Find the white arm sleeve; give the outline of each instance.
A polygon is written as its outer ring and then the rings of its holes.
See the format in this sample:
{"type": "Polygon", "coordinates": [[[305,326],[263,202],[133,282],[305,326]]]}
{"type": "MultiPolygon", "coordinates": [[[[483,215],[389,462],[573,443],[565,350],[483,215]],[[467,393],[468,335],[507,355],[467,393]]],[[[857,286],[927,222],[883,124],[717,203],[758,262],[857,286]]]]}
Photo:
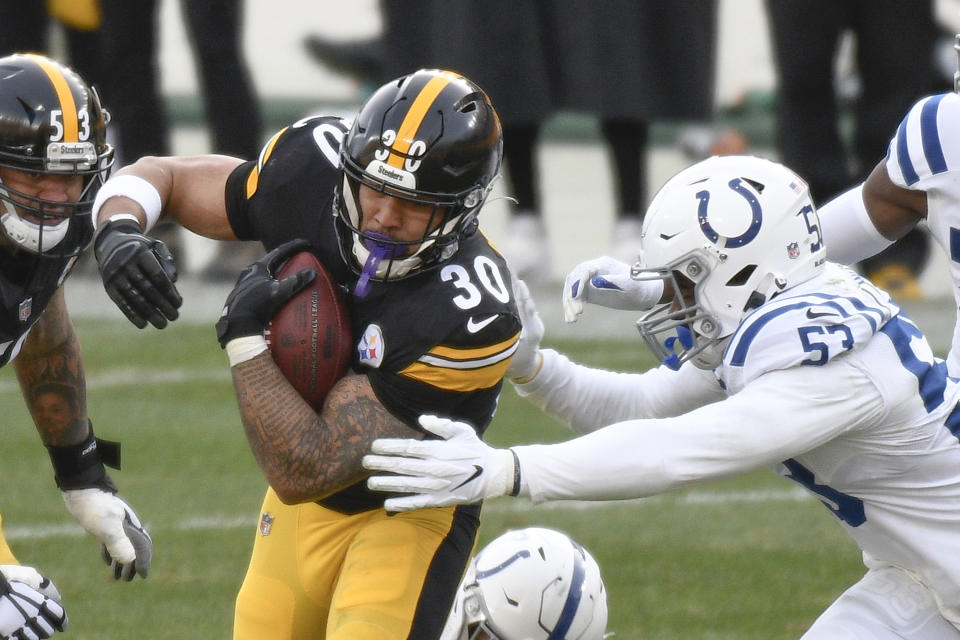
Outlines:
{"type": "Polygon", "coordinates": [[[853,264],[872,256],[892,245],[894,241],[887,239],[877,230],[868,213],[862,197],[862,184],[843,193],[819,208],[818,213],[828,260],[844,264],[853,264]]]}
{"type": "Polygon", "coordinates": [[[632,418],[662,417],[678,415],[705,404],[723,399],[725,395],[713,373],[687,365],[676,371],[661,367],[642,373],[621,373],[592,368],[574,363],[563,355],[551,349],[542,349],[543,364],[539,373],[528,383],[515,385],[517,392],[546,413],[579,433],[587,433],[613,423],[632,418]]]}
{"type": "Polygon", "coordinates": [[[866,375],[847,367],[841,378],[824,379],[827,367],[804,367],[772,372],[758,378],[741,392],[721,402],[705,406],[675,418],[634,420],[617,423],[576,439],[554,445],[514,446],[521,470],[521,494],[537,501],[570,499],[591,500],[611,500],[643,497],[734,475],[779,462],[808,451],[859,425],[873,425],[885,412],[883,398],[866,375]]]}

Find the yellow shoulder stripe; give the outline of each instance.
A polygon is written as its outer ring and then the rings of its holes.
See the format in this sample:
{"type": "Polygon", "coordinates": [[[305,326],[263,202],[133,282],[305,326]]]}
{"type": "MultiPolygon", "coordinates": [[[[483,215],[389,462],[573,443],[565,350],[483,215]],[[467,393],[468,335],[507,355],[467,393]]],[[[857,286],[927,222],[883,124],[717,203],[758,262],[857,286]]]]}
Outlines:
{"type": "Polygon", "coordinates": [[[253,169],[247,179],[246,186],[246,198],[249,199],[254,195],[258,187],[259,181],[259,173],[269,158],[279,138],[289,127],[285,127],[272,136],[264,146],[258,158],[257,164],[253,169]]]}
{"type": "Polygon", "coordinates": [[[518,343],[520,332],[497,344],[485,347],[460,349],[452,347],[437,346],[398,373],[401,375],[444,390],[460,392],[469,392],[492,387],[499,383],[505,374],[518,343]]]}

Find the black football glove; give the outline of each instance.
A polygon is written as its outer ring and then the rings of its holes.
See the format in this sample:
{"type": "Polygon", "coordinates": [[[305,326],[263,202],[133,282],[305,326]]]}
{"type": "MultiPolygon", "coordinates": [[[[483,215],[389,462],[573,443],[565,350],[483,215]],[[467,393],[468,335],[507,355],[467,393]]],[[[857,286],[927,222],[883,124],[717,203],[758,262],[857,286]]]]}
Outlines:
{"type": "Polygon", "coordinates": [[[95,254],[103,284],[108,295],[132,323],[139,328],[145,328],[148,321],[157,328],[163,329],[169,322],[178,318],[178,309],[182,303],[182,298],[175,286],[177,271],[171,253],[163,242],[144,234],[137,223],[131,220],[110,221],[99,231],[95,244],[95,254]]]}
{"type": "Polygon", "coordinates": [[[306,240],[296,239],[279,246],[245,268],[240,275],[224,306],[216,326],[217,336],[222,348],[231,340],[246,336],[262,335],[268,323],[289,300],[313,281],[317,274],[313,269],[304,270],[278,281],[274,276],[286,260],[295,254],[308,248],[309,244],[306,240]]]}

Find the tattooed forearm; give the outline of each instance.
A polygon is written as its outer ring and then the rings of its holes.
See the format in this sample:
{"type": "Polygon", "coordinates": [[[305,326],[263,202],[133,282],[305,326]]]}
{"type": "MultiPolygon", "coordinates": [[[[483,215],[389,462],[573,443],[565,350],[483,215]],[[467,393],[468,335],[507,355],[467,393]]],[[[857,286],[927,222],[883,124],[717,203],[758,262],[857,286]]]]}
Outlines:
{"type": "Polygon", "coordinates": [[[13,363],[24,397],[44,444],[60,446],[74,444],[83,440],[88,432],[85,380],[80,345],[66,309],[61,290],[54,296],[26,339],[20,353],[13,363]]]}
{"type": "Polygon", "coordinates": [[[390,414],[377,400],[365,376],[349,375],[340,380],[328,396],[323,412],[318,416],[288,384],[267,353],[233,367],[233,376],[243,425],[254,456],[274,489],[285,502],[299,502],[317,499],[347,487],[368,475],[360,465],[361,458],[369,450],[371,441],[379,437],[416,437],[418,433],[390,414]]]}

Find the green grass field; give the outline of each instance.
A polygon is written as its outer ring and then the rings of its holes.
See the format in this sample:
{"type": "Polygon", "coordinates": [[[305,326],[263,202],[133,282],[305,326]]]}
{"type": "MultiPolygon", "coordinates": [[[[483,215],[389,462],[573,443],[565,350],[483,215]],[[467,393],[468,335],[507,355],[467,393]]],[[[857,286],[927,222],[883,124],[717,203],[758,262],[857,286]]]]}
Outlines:
{"type": "MultiPolygon", "coordinates": [[[[68,515],[53,481],[48,458],[33,430],[10,367],[0,372],[0,396],[8,409],[0,461],[7,488],[0,495],[4,531],[22,563],[34,565],[54,579],[62,593],[72,623],[65,637],[94,640],[230,638],[234,597],[246,567],[265,484],[246,445],[233,397],[226,359],[216,343],[212,326],[177,324],[163,331],[140,331],[120,321],[78,321],[87,366],[89,411],[100,437],[123,440],[124,470],[113,474],[126,498],[148,525],[155,542],[154,561],[149,580],[116,584],[100,560],[98,546],[68,515]]],[[[537,525],[562,529],[591,549],[601,567],[609,594],[610,628],[616,639],[795,639],[836,596],[863,573],[858,551],[821,505],[763,469],[740,478],[648,500],[603,504],[561,503],[533,506],[527,501],[499,499],[485,507],[480,545],[509,528],[537,525]]],[[[532,408],[507,387],[488,439],[498,445],[565,439],[567,431],[532,408]]],[[[615,369],[638,369],[651,364],[641,342],[565,342],[552,344],[580,361],[615,369]]]]}

